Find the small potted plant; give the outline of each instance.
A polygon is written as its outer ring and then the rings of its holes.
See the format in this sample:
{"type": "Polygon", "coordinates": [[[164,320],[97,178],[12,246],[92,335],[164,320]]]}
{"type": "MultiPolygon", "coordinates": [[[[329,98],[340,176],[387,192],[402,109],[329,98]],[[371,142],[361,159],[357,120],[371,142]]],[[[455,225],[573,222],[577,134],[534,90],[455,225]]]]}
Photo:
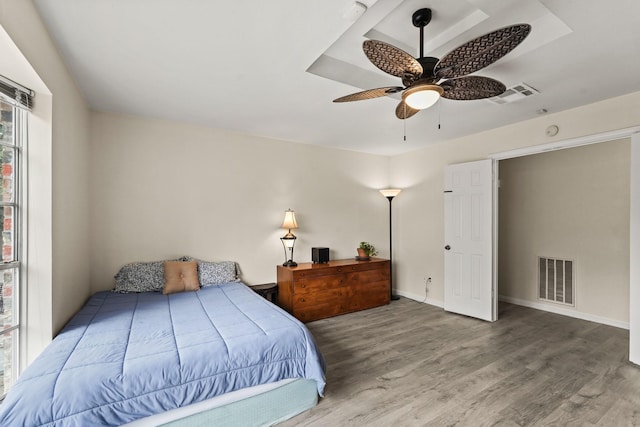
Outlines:
{"type": "Polygon", "coordinates": [[[357,249],[358,253],[357,260],[368,260],[372,256],[376,256],[377,252],[375,248],[371,243],[362,241],[364,242],[360,242],[360,246],[357,249]]]}

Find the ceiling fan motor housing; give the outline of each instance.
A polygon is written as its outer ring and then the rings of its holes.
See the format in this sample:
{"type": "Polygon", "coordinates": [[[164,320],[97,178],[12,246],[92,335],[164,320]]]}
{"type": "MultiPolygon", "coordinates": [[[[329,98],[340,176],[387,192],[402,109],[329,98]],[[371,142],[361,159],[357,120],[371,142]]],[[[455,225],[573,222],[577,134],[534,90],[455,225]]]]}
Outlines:
{"type": "Polygon", "coordinates": [[[435,78],[434,71],[435,67],[439,61],[439,59],[434,57],[421,57],[416,60],[422,65],[423,69],[422,78],[435,78]]]}
{"type": "Polygon", "coordinates": [[[404,86],[411,86],[415,82],[419,80],[425,80],[429,83],[435,83],[440,79],[435,76],[434,71],[435,67],[439,61],[439,59],[434,57],[421,57],[416,59],[421,66],[423,70],[421,75],[417,76],[414,74],[408,72],[403,75],[402,79],[404,86]]]}

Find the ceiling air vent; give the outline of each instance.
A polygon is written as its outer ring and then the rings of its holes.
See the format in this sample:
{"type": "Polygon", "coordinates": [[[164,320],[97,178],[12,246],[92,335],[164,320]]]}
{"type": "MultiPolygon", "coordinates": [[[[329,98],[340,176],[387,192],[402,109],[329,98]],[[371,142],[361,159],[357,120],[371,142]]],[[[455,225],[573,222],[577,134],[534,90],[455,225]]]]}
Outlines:
{"type": "Polygon", "coordinates": [[[527,97],[532,96],[539,93],[536,89],[524,83],[521,83],[506,89],[502,94],[495,97],[488,98],[487,100],[495,104],[508,104],[527,97]]]}

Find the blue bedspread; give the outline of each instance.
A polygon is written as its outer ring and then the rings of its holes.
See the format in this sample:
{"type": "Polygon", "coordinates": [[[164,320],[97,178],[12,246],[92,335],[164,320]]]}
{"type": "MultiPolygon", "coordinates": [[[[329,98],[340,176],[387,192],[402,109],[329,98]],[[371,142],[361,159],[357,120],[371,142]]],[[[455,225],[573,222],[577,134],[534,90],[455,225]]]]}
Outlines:
{"type": "Polygon", "coordinates": [[[36,360],[26,369],[0,406],[0,426],[75,426],[120,425],[140,418],[200,401],[238,389],[288,378],[307,378],[316,380],[320,396],[324,387],[324,362],[305,326],[239,282],[203,288],[199,291],[165,295],[158,293],[124,294],[101,292],[94,295],[36,360]]]}

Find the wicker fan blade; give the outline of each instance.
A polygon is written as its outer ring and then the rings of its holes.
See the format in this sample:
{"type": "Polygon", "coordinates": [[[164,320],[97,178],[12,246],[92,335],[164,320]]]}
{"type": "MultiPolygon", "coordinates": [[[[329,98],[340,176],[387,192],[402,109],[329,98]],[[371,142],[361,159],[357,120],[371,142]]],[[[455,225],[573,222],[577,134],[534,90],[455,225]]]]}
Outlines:
{"type": "Polygon", "coordinates": [[[400,120],[409,118],[419,112],[420,110],[409,107],[404,101],[401,101],[396,108],[396,111],[395,111],[397,118],[402,119],[400,120]]]}
{"type": "Polygon", "coordinates": [[[383,87],[379,88],[371,89],[355,93],[338,98],[332,102],[347,102],[363,100],[371,99],[388,95],[402,91],[404,87],[383,87]]]}
{"type": "Polygon", "coordinates": [[[437,77],[442,78],[454,78],[463,76],[479,70],[491,64],[504,56],[512,50],[526,38],[531,30],[530,24],[518,24],[497,30],[474,39],[462,45],[445,55],[436,66],[434,72],[437,77]]]}
{"type": "Polygon", "coordinates": [[[406,52],[382,41],[372,40],[368,40],[363,43],[363,49],[365,54],[373,64],[381,70],[389,74],[402,78],[413,76],[415,80],[420,77],[423,71],[422,67],[416,59],[406,52]]]}
{"type": "Polygon", "coordinates": [[[444,90],[442,97],[454,100],[471,100],[488,98],[502,94],[506,89],[505,85],[499,81],[487,77],[475,76],[468,76],[442,82],[440,85],[444,90]]]}

